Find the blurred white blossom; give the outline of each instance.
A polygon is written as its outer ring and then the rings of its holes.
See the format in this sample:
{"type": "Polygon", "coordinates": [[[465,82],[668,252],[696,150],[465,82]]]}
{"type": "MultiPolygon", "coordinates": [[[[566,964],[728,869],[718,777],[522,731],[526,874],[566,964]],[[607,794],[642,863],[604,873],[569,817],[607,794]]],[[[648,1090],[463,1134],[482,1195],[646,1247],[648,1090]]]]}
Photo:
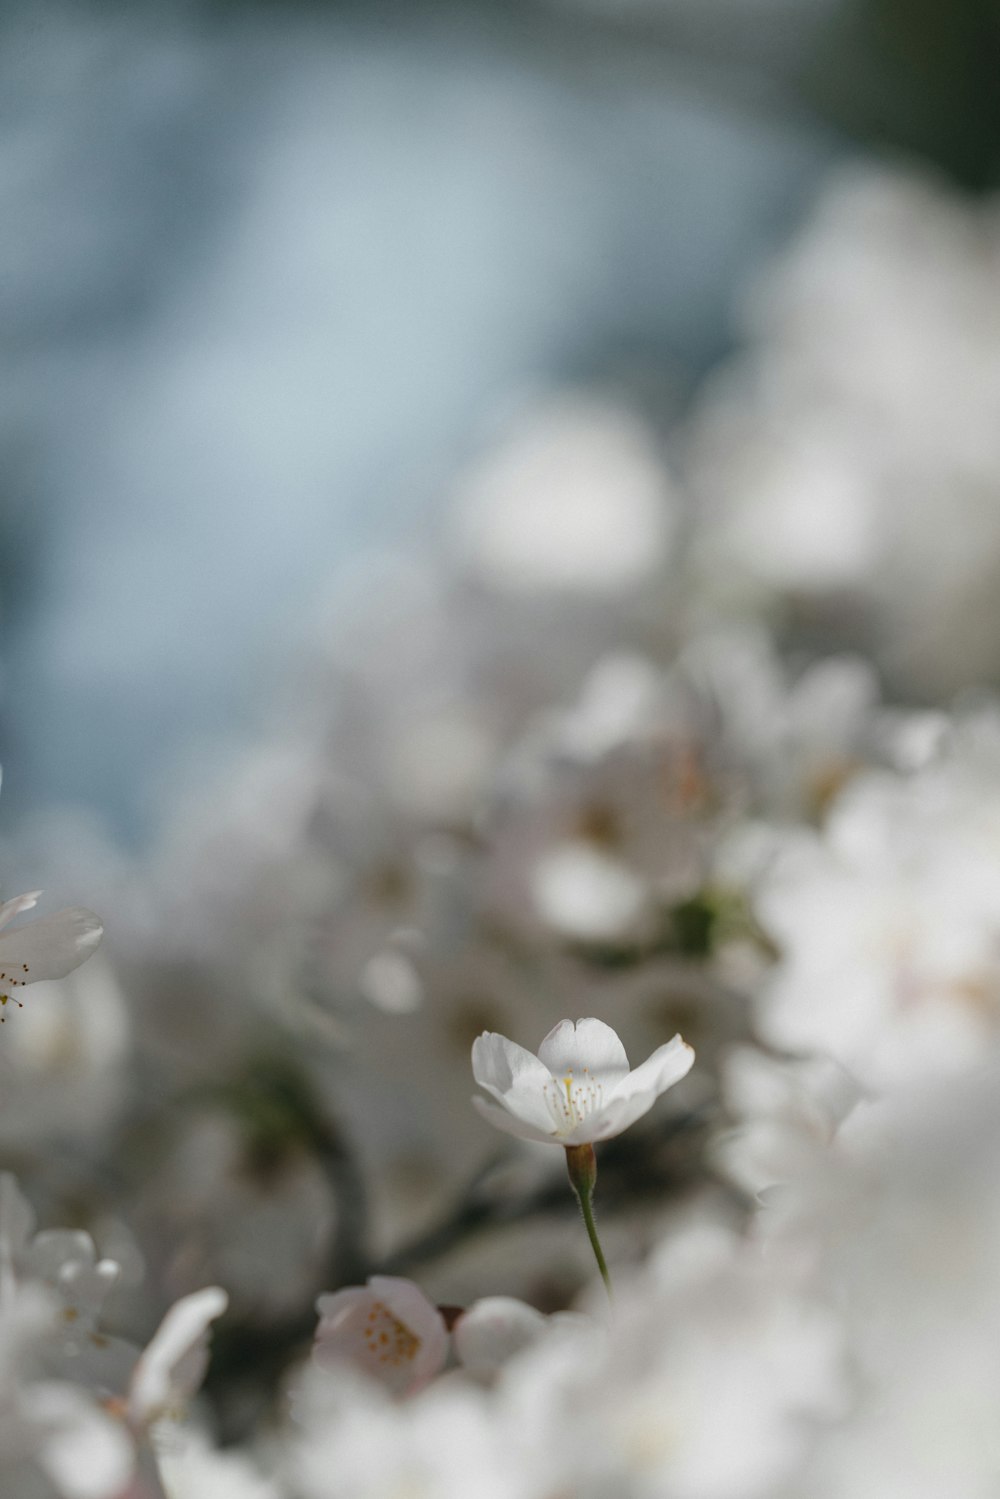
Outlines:
{"type": "Polygon", "coordinates": [[[687,476],[701,500],[699,549],[703,582],[723,607],[779,599],[814,618],[819,627],[859,630],[898,679],[921,692],[944,692],[996,676],[997,632],[992,604],[1000,577],[1000,326],[995,314],[1000,286],[1000,235],[995,201],[969,201],[916,174],[862,165],[844,173],[824,190],[811,222],[789,254],[770,269],[748,306],[749,343],[744,355],[715,376],[694,417],[687,476]]]}
{"type": "Polygon", "coordinates": [[[835,798],[821,831],[797,829],[788,833],[759,881],[754,898],[757,916],[782,953],[761,1001],[760,1021],[768,1038],[790,1049],[826,1052],[875,1087],[974,1063],[997,1035],[1000,1013],[1000,736],[994,714],[961,732],[939,757],[911,775],[881,771],[858,776],[835,798]]]}
{"type": "Polygon", "coordinates": [[[651,435],[632,413],[593,398],[559,399],[536,407],[466,479],[461,492],[455,526],[461,553],[492,585],[515,591],[575,589],[602,594],[623,589],[646,577],[666,560],[676,522],[676,502],[672,485],[651,435]]]}

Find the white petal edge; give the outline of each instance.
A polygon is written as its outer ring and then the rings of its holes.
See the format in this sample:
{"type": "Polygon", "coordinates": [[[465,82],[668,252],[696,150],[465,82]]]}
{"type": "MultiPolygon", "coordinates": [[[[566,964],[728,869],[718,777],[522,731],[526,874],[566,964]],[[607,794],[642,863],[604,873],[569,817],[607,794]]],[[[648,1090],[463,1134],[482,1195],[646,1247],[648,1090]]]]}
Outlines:
{"type": "Polygon", "coordinates": [[[30,1420],[42,1434],[40,1464],[66,1499],[106,1499],[106,1495],[124,1492],[134,1466],[134,1448],[123,1425],[109,1416],[81,1390],[61,1381],[44,1381],[32,1384],[30,1396],[30,1420]]]}
{"type": "Polygon", "coordinates": [[[15,916],[35,907],[43,891],[39,890],[20,895],[0,904],[0,928],[7,925],[15,916]]]}
{"type": "Polygon", "coordinates": [[[677,1034],[668,1042],[658,1048],[640,1065],[618,1084],[609,1102],[632,1097],[651,1089],[655,1098],[682,1079],[690,1071],[695,1059],[694,1049],[677,1034]]]}
{"type": "Polygon", "coordinates": [[[472,1054],[473,1075],[476,1082],[505,1108],[528,1125],[546,1135],[553,1126],[545,1094],[552,1081],[550,1072],[536,1056],[499,1034],[485,1032],[473,1043],[472,1054]]]}
{"type": "Polygon", "coordinates": [[[7,981],[19,985],[65,977],[89,957],[99,943],[103,934],[103,925],[95,914],[83,908],[67,908],[52,915],[0,933],[0,991],[7,981]]]}
{"type": "Polygon", "coordinates": [[[541,1087],[549,1080],[548,1070],[535,1054],[495,1032],[483,1032],[472,1044],[472,1068],[475,1082],[498,1096],[507,1093],[522,1080],[538,1081],[541,1087]]]}
{"type": "Polygon", "coordinates": [[[129,1392],[129,1416],[136,1425],[144,1426],[171,1407],[178,1398],[184,1399],[195,1391],[203,1375],[207,1357],[205,1345],[210,1324],[226,1310],[229,1295],[220,1287],[209,1287],[179,1299],[169,1310],[136,1364],[129,1392]]]}
{"type": "Polygon", "coordinates": [[[519,1138],[546,1143],[563,1144],[563,1140],[556,1133],[554,1123],[549,1131],[544,1132],[510,1113],[499,1104],[491,1102],[476,1094],[471,1100],[473,1105],[484,1119],[501,1130],[519,1138]]]}
{"type": "Polygon", "coordinates": [[[612,1086],[628,1073],[629,1063],[623,1044],[615,1031],[604,1022],[594,1017],[586,1017],[573,1021],[568,1019],[559,1022],[544,1039],[539,1047],[538,1058],[554,1076],[560,1076],[571,1070],[576,1073],[588,1068],[595,1078],[612,1086]]]}

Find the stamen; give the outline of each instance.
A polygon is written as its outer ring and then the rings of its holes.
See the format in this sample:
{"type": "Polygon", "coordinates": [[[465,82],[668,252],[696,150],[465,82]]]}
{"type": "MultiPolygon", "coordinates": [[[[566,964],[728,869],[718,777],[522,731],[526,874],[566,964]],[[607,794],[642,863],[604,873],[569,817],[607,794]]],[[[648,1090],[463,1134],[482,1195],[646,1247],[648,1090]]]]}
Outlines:
{"type": "Polygon", "coordinates": [[[377,1362],[398,1367],[405,1362],[411,1362],[420,1349],[421,1341],[407,1326],[398,1320],[382,1302],[375,1302],[367,1317],[364,1329],[364,1338],[369,1353],[377,1362]]]}
{"type": "Polygon", "coordinates": [[[589,1068],[583,1068],[583,1081],[575,1079],[571,1068],[559,1079],[553,1078],[550,1084],[546,1085],[546,1101],[556,1123],[559,1134],[569,1134],[585,1119],[603,1106],[603,1087],[591,1077],[589,1068]]]}

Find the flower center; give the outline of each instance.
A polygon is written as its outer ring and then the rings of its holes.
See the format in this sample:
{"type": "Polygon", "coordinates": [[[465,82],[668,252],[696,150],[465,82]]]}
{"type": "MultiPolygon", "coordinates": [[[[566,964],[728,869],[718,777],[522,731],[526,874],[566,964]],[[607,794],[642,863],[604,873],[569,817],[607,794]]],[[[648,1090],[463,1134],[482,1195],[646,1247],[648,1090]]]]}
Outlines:
{"type": "Polygon", "coordinates": [[[589,1068],[584,1068],[578,1079],[570,1068],[560,1077],[553,1077],[545,1089],[546,1102],[555,1121],[559,1134],[569,1134],[589,1116],[603,1106],[603,1086],[591,1076],[589,1068]]]}
{"type": "Polygon", "coordinates": [[[365,1321],[364,1337],[369,1353],[376,1362],[398,1367],[413,1360],[421,1345],[421,1340],[404,1324],[397,1319],[381,1301],[375,1301],[372,1306],[365,1321]]]}

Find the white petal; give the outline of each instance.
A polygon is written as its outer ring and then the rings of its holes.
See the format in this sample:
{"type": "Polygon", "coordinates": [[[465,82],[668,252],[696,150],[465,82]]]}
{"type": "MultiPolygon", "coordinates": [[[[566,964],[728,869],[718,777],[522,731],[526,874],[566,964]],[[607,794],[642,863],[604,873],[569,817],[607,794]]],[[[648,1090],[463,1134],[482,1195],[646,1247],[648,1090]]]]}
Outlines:
{"type": "Polygon", "coordinates": [[[103,932],[102,924],[93,913],[81,908],[70,908],[0,934],[0,993],[8,985],[19,986],[37,981],[62,978],[79,966],[97,947],[103,932]]]}
{"type": "Polygon", "coordinates": [[[560,1144],[571,1145],[598,1142],[620,1134],[651,1108],[659,1096],[687,1073],[694,1061],[694,1051],[678,1036],[656,1050],[641,1066],[621,1080],[601,1107],[588,1114],[574,1129],[560,1138],[560,1144]]]}
{"type": "Polygon", "coordinates": [[[65,1499],[102,1499],[123,1492],[133,1469],[134,1455],[132,1444],[123,1425],[105,1414],[91,1399],[68,1383],[47,1381],[34,1383],[30,1391],[30,1412],[32,1421],[44,1433],[40,1457],[42,1465],[65,1499]]]}
{"type": "Polygon", "coordinates": [[[629,1063],[623,1045],[612,1028],[596,1018],[585,1018],[575,1021],[563,1020],[547,1035],[539,1048],[539,1059],[555,1077],[571,1073],[578,1074],[588,1069],[595,1081],[607,1088],[616,1086],[628,1075],[629,1063]]]}
{"type": "Polygon", "coordinates": [[[486,1032],[475,1040],[471,1051],[474,1079],[505,1108],[530,1127],[547,1136],[553,1125],[546,1099],[546,1089],[551,1085],[551,1074],[536,1056],[497,1033],[486,1032]]]}
{"type": "Polygon", "coordinates": [[[618,1084],[613,1095],[614,1102],[651,1090],[654,1099],[682,1079],[691,1070],[695,1057],[694,1050],[676,1034],[671,1040],[658,1048],[641,1064],[618,1084]]]}
{"type": "Polygon", "coordinates": [[[473,1374],[485,1376],[493,1373],[515,1354],[536,1340],[547,1326],[547,1320],[539,1311],[514,1297],[496,1296],[481,1299],[468,1308],[457,1321],[453,1330],[453,1342],[459,1362],[473,1374]]]}
{"type": "Polygon", "coordinates": [[[547,1070],[535,1055],[498,1033],[485,1032],[474,1040],[472,1051],[472,1067],[475,1081],[498,1096],[511,1090],[517,1082],[524,1080],[538,1081],[539,1091],[543,1091],[548,1079],[547,1070]]]}
{"type": "Polygon", "coordinates": [[[472,1098],[473,1105],[484,1119],[501,1130],[522,1139],[560,1144],[564,1142],[556,1134],[554,1122],[550,1115],[549,1128],[545,1130],[530,1124],[509,1112],[504,1108],[477,1095],[472,1098]]]}
{"type": "MultiPolygon", "coordinates": [[[[693,1065],[694,1050],[678,1036],[657,1050],[619,1085],[615,1093],[593,1122],[593,1132],[586,1137],[592,1141],[610,1138],[621,1133],[649,1110],[660,1095],[684,1077],[693,1065]]],[[[584,1143],[574,1135],[567,1143],[584,1143]]]]}
{"type": "Polygon", "coordinates": [[[316,1307],[320,1321],[317,1336],[326,1324],[331,1331],[345,1315],[360,1302],[368,1300],[367,1287],[351,1286],[334,1293],[326,1293],[317,1298],[316,1307]]]}
{"type": "Polygon", "coordinates": [[[652,1107],[658,1096],[651,1088],[620,1098],[615,1098],[598,1113],[587,1119],[565,1139],[567,1145],[599,1142],[619,1135],[652,1107]]]}
{"type": "Polygon", "coordinates": [[[13,898],[4,903],[0,904],[0,927],[4,926],[18,914],[35,907],[43,891],[34,891],[13,898]]]}
{"type": "MultiPolygon", "coordinates": [[[[599,1142],[617,1135],[646,1109],[641,1110],[624,1123],[621,1122],[630,1100],[613,1101],[584,1117],[578,1125],[568,1133],[560,1137],[559,1143],[568,1146],[599,1142]]],[[[652,1094],[646,1108],[655,1100],[652,1094]]]]}
{"type": "Polygon", "coordinates": [[[193,1393],[202,1379],[207,1362],[207,1334],[211,1322],[225,1311],[228,1301],[227,1293],[218,1287],[209,1287],[180,1299],[169,1310],[141,1356],[132,1379],[129,1400],[130,1418],[138,1425],[144,1425],[193,1393]]]}
{"type": "Polygon", "coordinates": [[[564,937],[585,942],[614,942],[635,931],[645,916],[649,901],[647,885],[622,863],[581,840],[575,840],[554,847],[542,856],[531,874],[531,886],[535,904],[545,922],[564,937]]]}

